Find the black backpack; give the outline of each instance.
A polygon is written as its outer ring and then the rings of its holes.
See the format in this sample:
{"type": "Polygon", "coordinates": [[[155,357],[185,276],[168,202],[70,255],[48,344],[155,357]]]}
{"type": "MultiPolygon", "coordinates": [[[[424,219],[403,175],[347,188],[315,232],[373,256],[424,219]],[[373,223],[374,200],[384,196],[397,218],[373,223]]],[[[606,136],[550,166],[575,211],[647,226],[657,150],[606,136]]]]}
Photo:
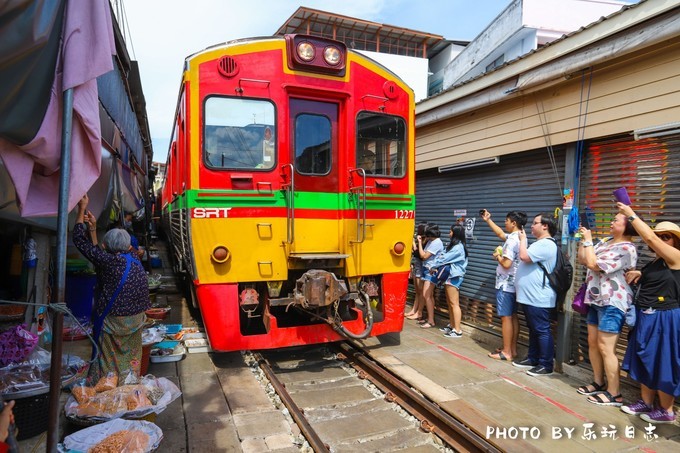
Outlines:
{"type": "Polygon", "coordinates": [[[554,238],[549,238],[557,245],[557,251],[556,264],[552,272],[548,273],[545,267],[542,263],[538,262],[538,266],[542,269],[544,274],[543,285],[545,286],[546,277],[550,286],[557,294],[556,306],[559,307],[564,303],[565,297],[572,284],[573,276],[573,267],[562,251],[561,247],[557,243],[554,238]]]}

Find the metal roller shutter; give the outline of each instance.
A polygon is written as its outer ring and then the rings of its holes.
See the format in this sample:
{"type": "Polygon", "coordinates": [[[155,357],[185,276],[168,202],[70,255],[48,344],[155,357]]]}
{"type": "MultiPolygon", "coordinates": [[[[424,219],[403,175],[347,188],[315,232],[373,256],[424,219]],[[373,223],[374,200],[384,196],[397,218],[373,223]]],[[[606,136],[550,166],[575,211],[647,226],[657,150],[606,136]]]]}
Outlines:
{"type": "MultiPolygon", "coordinates": [[[[665,137],[631,140],[631,136],[590,143],[582,167],[581,189],[579,199],[579,208],[588,207],[594,211],[596,223],[593,227],[593,237],[598,238],[609,236],[610,223],[616,212],[612,192],[619,187],[626,186],[634,209],[648,224],[653,225],[661,221],[680,222],[680,135],[670,135],[665,137]]],[[[571,349],[577,352],[576,361],[588,361],[587,329],[584,317],[574,312],[572,340],[579,347],[571,349]]],[[[638,245],[639,260],[638,268],[651,259],[652,255],[645,244],[637,238],[633,238],[638,245]]],[[[617,352],[622,358],[627,344],[628,331],[625,325],[617,347],[617,352]]],[[[583,282],[585,275],[585,268],[577,263],[575,271],[577,277],[576,288],[583,282]]]]}
{"type": "MultiPolygon", "coordinates": [[[[555,208],[562,206],[562,196],[546,150],[531,151],[503,157],[498,165],[473,168],[440,173],[436,169],[418,172],[416,184],[416,222],[434,222],[439,225],[444,243],[448,243],[448,232],[452,224],[456,222],[454,211],[466,210],[465,218],[475,218],[474,239],[468,242],[469,263],[461,290],[461,306],[464,320],[473,322],[480,327],[490,327],[500,331],[500,320],[495,311],[495,276],[496,262],[491,258],[494,248],[503,244],[479,216],[479,209],[486,208],[491,212],[493,221],[503,228],[506,213],[513,210],[527,212],[529,225],[534,215],[545,211],[554,212],[555,208]]],[[[564,169],[565,151],[556,149],[555,153],[561,185],[564,185],[564,169]]],[[[444,291],[436,290],[436,302],[438,307],[446,307],[444,291]]]]}

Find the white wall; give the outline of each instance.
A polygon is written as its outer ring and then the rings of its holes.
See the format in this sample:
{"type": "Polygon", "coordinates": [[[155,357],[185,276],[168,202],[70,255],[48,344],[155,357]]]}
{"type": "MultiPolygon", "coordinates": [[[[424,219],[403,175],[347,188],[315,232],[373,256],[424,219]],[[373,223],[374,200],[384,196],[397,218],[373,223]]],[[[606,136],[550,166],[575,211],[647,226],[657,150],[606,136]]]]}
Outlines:
{"type": "Polygon", "coordinates": [[[424,58],[420,58],[364,51],[359,52],[378,62],[400,77],[413,89],[416,102],[427,97],[428,67],[428,60],[424,58]]]}
{"type": "Polygon", "coordinates": [[[511,4],[497,16],[495,20],[471,42],[445,70],[444,89],[465,81],[485,72],[486,66],[505,53],[505,61],[510,61],[534,49],[536,37],[534,30],[537,30],[542,44],[594,22],[603,16],[607,16],[619,10],[625,5],[633,2],[622,0],[513,0],[511,4]],[[527,44],[533,44],[533,48],[527,44]]]}
{"type": "Polygon", "coordinates": [[[523,16],[523,25],[530,28],[554,30],[569,33],[589,24],[620,9],[632,1],[600,0],[523,0],[522,12],[523,16]]]}

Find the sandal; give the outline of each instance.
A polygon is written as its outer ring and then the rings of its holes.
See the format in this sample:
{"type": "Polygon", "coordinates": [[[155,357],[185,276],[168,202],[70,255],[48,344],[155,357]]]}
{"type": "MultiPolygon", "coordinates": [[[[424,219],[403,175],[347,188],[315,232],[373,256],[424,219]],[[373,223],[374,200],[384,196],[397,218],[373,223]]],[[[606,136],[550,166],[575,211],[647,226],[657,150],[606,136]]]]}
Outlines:
{"type": "Polygon", "coordinates": [[[434,328],[435,326],[434,324],[430,324],[430,323],[426,321],[420,325],[420,328],[426,329],[430,328],[434,328]]]}
{"type": "Polygon", "coordinates": [[[604,384],[600,385],[593,381],[591,384],[581,386],[577,389],[577,393],[588,396],[594,395],[602,392],[606,390],[606,385],[604,384]]]}
{"type": "Polygon", "coordinates": [[[623,398],[621,394],[616,395],[612,395],[606,390],[602,392],[588,397],[588,402],[599,405],[604,406],[615,406],[619,407],[622,406],[623,398]]]}
{"type": "Polygon", "coordinates": [[[421,325],[426,323],[427,321],[426,319],[421,317],[416,320],[417,324],[420,324],[421,325]]]}
{"type": "Polygon", "coordinates": [[[414,314],[406,316],[404,316],[408,319],[413,320],[418,320],[423,318],[418,316],[420,315],[414,314]]]}
{"type": "Polygon", "coordinates": [[[489,357],[496,360],[505,361],[511,361],[513,357],[509,357],[505,355],[502,351],[494,353],[489,353],[488,356],[489,357]]]}

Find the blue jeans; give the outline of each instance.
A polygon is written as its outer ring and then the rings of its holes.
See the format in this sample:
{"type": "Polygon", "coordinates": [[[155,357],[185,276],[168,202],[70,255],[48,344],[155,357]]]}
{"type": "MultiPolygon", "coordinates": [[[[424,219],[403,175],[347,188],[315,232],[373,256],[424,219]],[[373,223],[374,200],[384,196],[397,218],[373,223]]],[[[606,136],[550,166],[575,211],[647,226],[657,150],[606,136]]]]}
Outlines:
{"type": "Polygon", "coordinates": [[[528,358],[531,363],[537,363],[550,371],[553,371],[554,353],[554,342],[550,327],[551,308],[540,308],[525,304],[521,304],[523,308],[527,324],[529,328],[529,345],[528,358]]]}

